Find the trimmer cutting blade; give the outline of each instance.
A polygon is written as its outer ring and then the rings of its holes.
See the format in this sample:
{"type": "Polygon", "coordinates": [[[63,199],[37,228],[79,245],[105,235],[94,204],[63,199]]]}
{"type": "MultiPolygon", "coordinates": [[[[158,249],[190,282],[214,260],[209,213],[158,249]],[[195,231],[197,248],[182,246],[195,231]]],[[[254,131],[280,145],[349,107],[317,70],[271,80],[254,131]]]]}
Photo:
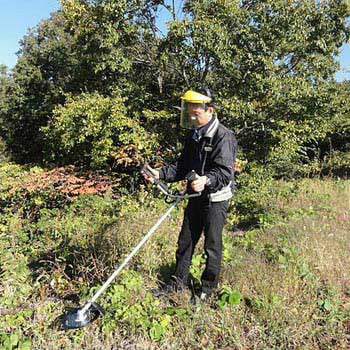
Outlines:
{"type": "Polygon", "coordinates": [[[84,327],[92,322],[97,319],[100,315],[104,315],[105,313],[104,309],[98,304],[94,302],[88,309],[84,308],[79,309],[75,309],[68,313],[62,316],[61,321],[62,328],[65,330],[71,329],[75,329],[84,327]]]}

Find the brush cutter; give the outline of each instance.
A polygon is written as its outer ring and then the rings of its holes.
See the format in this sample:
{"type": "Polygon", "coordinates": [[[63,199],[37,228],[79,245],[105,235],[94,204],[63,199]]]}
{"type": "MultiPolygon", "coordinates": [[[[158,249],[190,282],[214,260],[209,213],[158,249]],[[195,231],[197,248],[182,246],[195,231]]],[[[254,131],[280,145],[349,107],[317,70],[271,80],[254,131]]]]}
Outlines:
{"type": "MultiPolygon", "coordinates": [[[[185,192],[183,193],[170,193],[168,187],[157,178],[156,180],[146,164],[143,169],[149,177],[153,178],[153,183],[166,197],[166,199],[170,199],[172,204],[162,216],[124,260],[120,265],[93,296],[82,308],[74,309],[60,317],[61,327],[66,330],[71,329],[81,328],[89,324],[105,313],[103,309],[96,301],[100,296],[108,287],[129,261],[139,250],[144,244],[153,234],[161,224],[165,220],[180,201],[187,198],[197,197],[201,195],[201,192],[194,193],[190,194],[185,192]]],[[[194,181],[198,175],[193,171],[186,176],[186,180],[190,182],[194,181]]]]}

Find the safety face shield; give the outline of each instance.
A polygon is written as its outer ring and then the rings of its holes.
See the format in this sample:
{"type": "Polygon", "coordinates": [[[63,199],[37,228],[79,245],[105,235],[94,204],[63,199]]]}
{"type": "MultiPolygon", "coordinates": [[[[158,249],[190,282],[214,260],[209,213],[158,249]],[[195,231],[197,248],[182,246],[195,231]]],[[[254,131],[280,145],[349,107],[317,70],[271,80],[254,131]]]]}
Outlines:
{"type": "Polygon", "coordinates": [[[207,111],[207,109],[205,103],[195,103],[189,102],[182,100],[181,103],[181,108],[180,123],[181,127],[188,129],[193,129],[199,127],[201,118],[202,118],[206,115],[207,111]]]}

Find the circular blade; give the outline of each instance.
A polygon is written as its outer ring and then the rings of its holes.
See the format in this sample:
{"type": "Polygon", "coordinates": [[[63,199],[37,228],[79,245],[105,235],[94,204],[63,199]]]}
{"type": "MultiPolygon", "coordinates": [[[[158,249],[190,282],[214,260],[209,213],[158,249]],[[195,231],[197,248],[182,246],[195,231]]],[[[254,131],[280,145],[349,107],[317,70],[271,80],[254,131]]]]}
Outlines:
{"type": "Polygon", "coordinates": [[[82,309],[75,309],[67,313],[61,317],[61,325],[64,330],[81,328],[86,326],[98,318],[99,316],[104,314],[104,311],[102,307],[96,303],[92,303],[90,307],[86,312],[82,312],[82,309]]]}

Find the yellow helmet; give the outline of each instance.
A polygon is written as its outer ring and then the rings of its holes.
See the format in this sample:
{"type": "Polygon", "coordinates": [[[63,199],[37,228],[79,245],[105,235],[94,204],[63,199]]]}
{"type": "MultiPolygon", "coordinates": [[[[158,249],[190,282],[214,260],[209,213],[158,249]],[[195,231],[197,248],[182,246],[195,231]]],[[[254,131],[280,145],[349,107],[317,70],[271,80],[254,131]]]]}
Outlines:
{"type": "Polygon", "coordinates": [[[212,100],[212,98],[204,95],[200,93],[196,92],[192,90],[187,90],[183,96],[181,96],[181,100],[186,102],[193,103],[210,103],[212,100]]]}
{"type": "Polygon", "coordinates": [[[212,98],[203,94],[196,92],[192,90],[187,90],[181,98],[181,111],[180,122],[180,126],[188,129],[192,129],[197,127],[197,121],[195,117],[191,115],[190,111],[194,108],[202,108],[206,113],[208,105],[212,100],[212,98]]]}

